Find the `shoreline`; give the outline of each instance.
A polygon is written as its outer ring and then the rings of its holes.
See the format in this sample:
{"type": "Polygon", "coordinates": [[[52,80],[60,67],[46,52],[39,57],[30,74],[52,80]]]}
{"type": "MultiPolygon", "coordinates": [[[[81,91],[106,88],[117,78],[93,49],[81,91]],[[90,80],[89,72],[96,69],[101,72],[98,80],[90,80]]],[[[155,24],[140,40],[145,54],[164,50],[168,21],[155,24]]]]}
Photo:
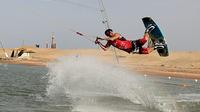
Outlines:
{"type": "MultiPolygon", "coordinates": [[[[162,57],[158,56],[157,52],[154,52],[148,55],[129,54],[125,53],[122,51],[117,50],[120,65],[119,66],[133,72],[137,72],[142,75],[152,75],[168,77],[186,78],[189,79],[200,79],[200,52],[196,51],[192,52],[171,52],[169,57],[162,57]]],[[[104,51],[97,49],[73,49],[65,50],[55,49],[33,48],[28,48],[36,52],[31,55],[31,58],[27,59],[16,59],[4,60],[1,57],[0,61],[1,64],[14,64],[18,65],[18,64],[30,66],[47,66],[48,62],[56,61],[57,58],[67,56],[74,55],[87,56],[91,56],[101,60],[107,63],[116,64],[116,62],[114,62],[113,53],[112,51],[104,51]]],[[[0,56],[2,57],[3,53],[0,53],[0,56]]],[[[9,52],[9,48],[5,50],[9,52]]]]}

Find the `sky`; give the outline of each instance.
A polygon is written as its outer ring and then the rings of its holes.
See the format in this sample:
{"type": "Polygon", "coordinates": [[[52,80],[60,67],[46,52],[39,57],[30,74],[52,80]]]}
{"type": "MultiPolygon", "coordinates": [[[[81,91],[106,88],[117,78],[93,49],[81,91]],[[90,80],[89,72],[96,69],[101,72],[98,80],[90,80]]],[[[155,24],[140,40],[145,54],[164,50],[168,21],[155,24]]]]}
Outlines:
{"type": "MultiPolygon", "coordinates": [[[[41,47],[45,47],[45,43],[51,41],[51,36],[52,32],[55,32],[57,47],[63,49],[90,48],[98,48],[95,44],[77,35],[68,29],[73,29],[94,37],[90,37],[95,40],[95,36],[104,36],[105,25],[102,22],[102,15],[100,11],[101,9],[98,0],[1,0],[0,9],[0,39],[3,43],[4,47],[10,48],[22,46],[22,44],[29,45],[40,44],[41,47]]],[[[145,28],[142,22],[141,18],[147,16],[152,17],[154,21],[158,24],[167,41],[170,50],[175,51],[200,51],[200,22],[199,24],[200,16],[199,12],[200,10],[200,0],[103,0],[106,10],[111,28],[116,32],[121,33],[126,39],[134,40],[143,36],[145,28]]]]}

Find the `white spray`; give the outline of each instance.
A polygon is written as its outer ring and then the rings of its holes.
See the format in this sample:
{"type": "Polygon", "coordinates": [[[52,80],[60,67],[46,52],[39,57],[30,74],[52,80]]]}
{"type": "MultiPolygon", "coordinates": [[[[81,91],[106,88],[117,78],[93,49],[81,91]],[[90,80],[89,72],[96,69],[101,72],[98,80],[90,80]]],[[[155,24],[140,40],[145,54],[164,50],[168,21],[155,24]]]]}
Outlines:
{"type": "Polygon", "coordinates": [[[69,57],[65,57],[60,59],[55,63],[49,64],[49,72],[50,78],[49,82],[50,84],[47,90],[47,94],[50,96],[54,96],[62,94],[74,96],[78,96],[82,95],[82,96],[98,94],[110,95],[120,97],[124,99],[129,100],[136,104],[140,104],[148,108],[153,108],[169,112],[177,112],[174,106],[175,104],[173,101],[169,102],[173,104],[167,105],[163,105],[166,107],[162,107],[161,103],[164,104],[164,102],[159,102],[155,97],[154,92],[158,91],[155,85],[150,84],[145,78],[139,75],[134,74],[114,65],[106,64],[95,59],[96,58],[88,57],[71,56],[69,57]],[[148,87],[151,86],[151,89],[148,87]]]}

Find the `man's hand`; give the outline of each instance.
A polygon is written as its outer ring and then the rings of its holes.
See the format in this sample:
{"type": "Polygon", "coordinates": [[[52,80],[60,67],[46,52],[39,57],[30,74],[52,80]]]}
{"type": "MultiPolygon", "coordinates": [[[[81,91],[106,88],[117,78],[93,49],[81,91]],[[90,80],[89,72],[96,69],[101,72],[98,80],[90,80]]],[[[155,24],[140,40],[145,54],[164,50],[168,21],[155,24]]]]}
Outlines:
{"type": "Polygon", "coordinates": [[[95,44],[99,44],[100,42],[97,40],[101,38],[97,37],[95,41],[95,44]]]}
{"type": "Polygon", "coordinates": [[[101,43],[97,40],[96,39],[95,44],[98,44],[101,43]]]}

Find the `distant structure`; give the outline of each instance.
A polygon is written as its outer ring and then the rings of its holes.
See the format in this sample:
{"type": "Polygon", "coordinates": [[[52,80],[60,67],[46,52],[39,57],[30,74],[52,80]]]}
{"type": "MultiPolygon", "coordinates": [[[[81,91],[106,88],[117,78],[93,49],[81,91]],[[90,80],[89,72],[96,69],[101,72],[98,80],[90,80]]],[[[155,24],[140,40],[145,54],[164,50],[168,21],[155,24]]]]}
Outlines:
{"type": "Polygon", "coordinates": [[[5,55],[6,59],[7,58],[9,57],[5,49],[4,49],[2,41],[0,41],[1,46],[5,55]]]}
{"type": "Polygon", "coordinates": [[[34,51],[26,49],[27,48],[17,48],[13,50],[10,57],[13,58],[27,59],[30,59],[31,58],[31,54],[36,52],[34,52],[34,51]]]}
{"type": "Polygon", "coordinates": [[[46,48],[49,48],[48,41],[46,41],[46,46],[45,44],[46,48]]]}
{"type": "Polygon", "coordinates": [[[52,40],[51,43],[51,47],[52,49],[56,49],[56,47],[55,36],[54,31],[51,36],[52,40]]]}
{"type": "Polygon", "coordinates": [[[38,48],[41,46],[39,44],[35,44],[35,47],[38,48]]]}

